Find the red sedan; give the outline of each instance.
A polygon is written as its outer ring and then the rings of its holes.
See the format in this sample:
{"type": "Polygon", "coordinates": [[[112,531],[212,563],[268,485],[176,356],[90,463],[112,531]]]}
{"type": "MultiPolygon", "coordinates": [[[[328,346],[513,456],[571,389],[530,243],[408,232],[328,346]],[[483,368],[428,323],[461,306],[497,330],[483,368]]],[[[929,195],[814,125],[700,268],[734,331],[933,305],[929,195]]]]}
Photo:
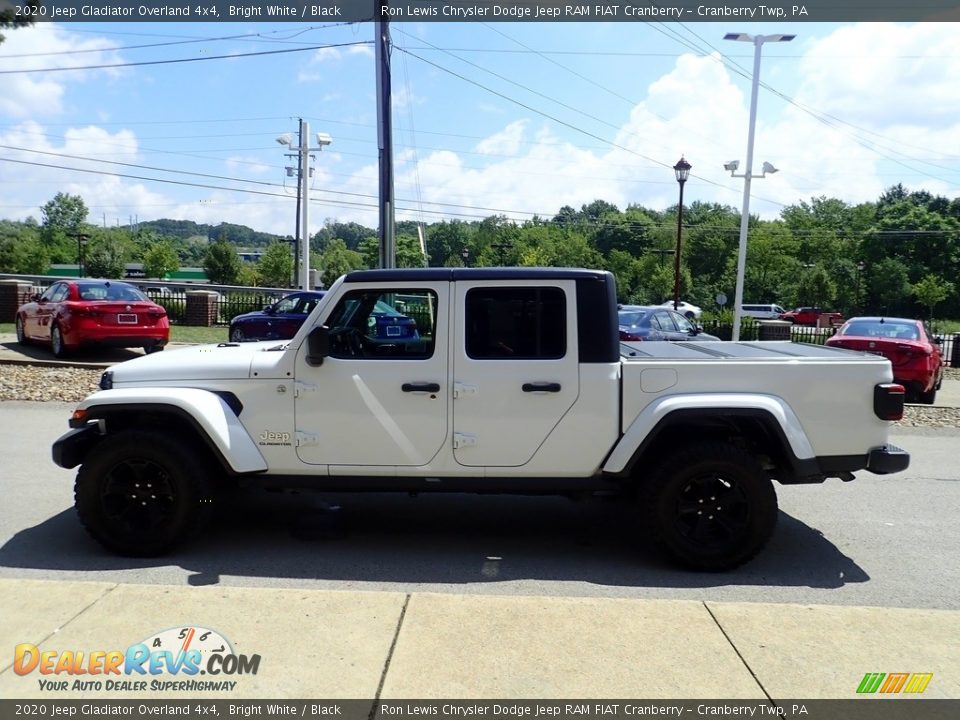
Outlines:
{"type": "Polygon", "coordinates": [[[873,353],[884,356],[891,361],[895,381],[907,388],[907,399],[932,405],[943,380],[943,361],[938,342],[931,340],[923,323],[912,319],[874,317],[859,317],[848,320],[834,336],[826,341],[826,345],[873,353]]]}
{"type": "Polygon", "coordinates": [[[162,350],[169,340],[169,323],[165,309],[148,298],[137,288],[122,282],[98,280],[72,280],[56,282],[28,303],[18,308],[15,321],[18,343],[25,344],[32,342],[49,343],[55,356],[62,357],[83,345],[98,344],[116,347],[142,347],[147,353],[162,350]]]}

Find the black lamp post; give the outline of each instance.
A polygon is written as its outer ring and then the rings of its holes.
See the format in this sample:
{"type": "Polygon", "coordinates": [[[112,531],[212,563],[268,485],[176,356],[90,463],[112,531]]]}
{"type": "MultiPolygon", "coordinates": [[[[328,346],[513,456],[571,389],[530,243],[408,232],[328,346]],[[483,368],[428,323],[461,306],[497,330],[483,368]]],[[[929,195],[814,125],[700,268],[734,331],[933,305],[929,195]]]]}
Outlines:
{"type": "Polygon", "coordinates": [[[855,297],[855,306],[857,314],[861,312],[860,288],[861,276],[866,266],[865,262],[861,260],[857,262],[856,268],[857,272],[856,274],[855,297]]]}
{"type": "Polygon", "coordinates": [[[469,267],[469,260],[470,252],[469,248],[465,246],[461,251],[461,255],[463,262],[463,267],[469,267]]]}
{"type": "Polygon", "coordinates": [[[84,275],[84,248],[89,238],[86,234],[77,234],[78,250],[78,276],[82,278],[84,275]]]}
{"type": "Polygon", "coordinates": [[[692,166],[682,157],[673,168],[679,185],[678,223],[677,226],[677,239],[674,260],[675,279],[674,286],[674,311],[678,310],[679,304],[680,270],[682,230],[683,202],[683,189],[692,166]]]}

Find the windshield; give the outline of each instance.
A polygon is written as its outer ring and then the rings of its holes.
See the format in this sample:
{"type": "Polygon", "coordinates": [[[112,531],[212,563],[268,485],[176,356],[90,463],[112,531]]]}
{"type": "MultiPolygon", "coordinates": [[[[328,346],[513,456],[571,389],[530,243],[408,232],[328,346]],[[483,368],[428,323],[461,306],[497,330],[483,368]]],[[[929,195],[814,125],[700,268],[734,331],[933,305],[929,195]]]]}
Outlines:
{"type": "Polygon", "coordinates": [[[919,333],[915,323],[867,321],[850,322],[839,334],[848,336],[890,338],[904,340],[919,340],[919,333]]]}
{"type": "Polygon", "coordinates": [[[82,300],[97,301],[146,301],[147,297],[135,287],[123,283],[111,282],[79,282],[78,287],[79,296],[82,300]]]}
{"type": "Polygon", "coordinates": [[[619,313],[619,324],[629,326],[634,326],[640,324],[645,318],[647,313],[640,311],[623,311],[619,313]]]}

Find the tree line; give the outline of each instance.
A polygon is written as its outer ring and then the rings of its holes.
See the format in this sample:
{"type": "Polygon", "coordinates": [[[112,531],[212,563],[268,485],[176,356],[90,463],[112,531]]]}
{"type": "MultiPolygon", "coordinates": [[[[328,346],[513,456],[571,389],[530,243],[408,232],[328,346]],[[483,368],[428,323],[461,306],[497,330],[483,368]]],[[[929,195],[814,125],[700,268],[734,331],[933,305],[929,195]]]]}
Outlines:
{"type": "MultiPolygon", "coordinates": [[[[852,205],[836,198],[818,197],[786,207],[774,221],[750,216],[744,302],[789,306],[812,305],[842,312],[960,318],[960,300],[954,280],[960,270],[960,201],[897,185],[886,190],[876,201],[852,205]]],[[[657,303],[672,296],[677,235],[677,206],[658,211],[633,204],[623,209],[600,199],[576,209],[565,205],[551,218],[536,217],[521,223],[496,215],[475,221],[445,220],[424,225],[408,221],[397,222],[397,267],[566,266],[609,269],[616,277],[622,303],[657,303]]],[[[127,262],[142,262],[148,277],[161,277],[181,266],[201,266],[215,283],[288,287],[293,273],[291,238],[264,233],[236,224],[205,225],[181,220],[158,220],[125,227],[101,228],[87,222],[87,209],[81,197],[59,193],[41,209],[41,220],[0,221],[0,272],[44,274],[52,263],[77,263],[79,235],[85,235],[85,267],[89,276],[118,277],[127,262]],[[257,263],[242,263],[236,254],[239,249],[262,251],[257,263]]],[[[683,208],[680,281],[683,299],[712,310],[719,292],[733,298],[740,212],[731,206],[696,201],[683,208]]],[[[379,250],[377,231],[360,224],[329,221],[310,238],[311,265],[319,270],[326,285],[348,270],[377,267],[379,250]]]]}

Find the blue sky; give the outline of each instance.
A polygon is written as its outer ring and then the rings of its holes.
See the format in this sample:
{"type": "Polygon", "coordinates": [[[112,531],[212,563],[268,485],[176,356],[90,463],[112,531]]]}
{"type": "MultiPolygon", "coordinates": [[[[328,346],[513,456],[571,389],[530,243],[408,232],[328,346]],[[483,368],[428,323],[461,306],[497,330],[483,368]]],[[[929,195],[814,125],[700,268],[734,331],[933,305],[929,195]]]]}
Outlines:
{"type": "MultiPolygon", "coordinates": [[[[662,210],[677,202],[677,186],[671,167],[683,154],[694,167],[684,198],[741,207],[743,184],[723,171],[723,162],[738,158],[744,170],[753,45],[722,40],[725,32],[796,33],[794,42],[764,45],[754,168],[771,161],[781,172],[754,182],[751,212],[773,219],[783,207],[821,194],[854,202],[873,200],[892,183],[956,198],[960,184],[960,67],[956,24],[771,24],[734,21],[727,23],[393,23],[393,87],[398,219],[478,219],[497,212],[522,220],[602,198],[623,208],[632,203],[662,210]]],[[[295,183],[283,170],[288,161],[274,137],[296,131],[299,116],[334,139],[317,157],[311,187],[311,233],[328,218],[376,226],[377,160],[373,24],[118,23],[52,24],[7,32],[0,54],[0,156],[0,218],[40,217],[39,207],[59,191],[81,195],[90,208],[90,221],[113,225],[165,217],[215,223],[225,220],[284,235],[294,232],[295,183]],[[65,71],[23,72],[41,68],[84,68],[65,71]]]]}

